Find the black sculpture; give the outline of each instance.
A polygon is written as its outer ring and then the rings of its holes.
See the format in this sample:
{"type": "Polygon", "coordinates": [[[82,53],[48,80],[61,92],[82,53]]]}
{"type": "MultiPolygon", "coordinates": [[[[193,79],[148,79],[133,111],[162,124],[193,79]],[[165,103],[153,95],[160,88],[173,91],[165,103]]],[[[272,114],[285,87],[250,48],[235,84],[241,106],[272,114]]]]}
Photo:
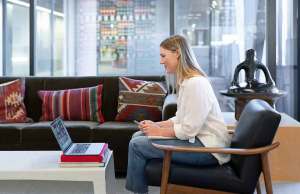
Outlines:
{"type": "Polygon", "coordinates": [[[246,59],[236,67],[234,74],[234,77],[228,92],[240,93],[241,92],[265,92],[276,91],[275,84],[275,83],[272,78],[268,69],[263,64],[256,60],[255,59],[255,51],[252,49],[250,49],[246,51],[246,59]],[[246,86],[244,87],[240,86],[239,82],[238,81],[239,74],[241,70],[245,70],[246,82],[246,86]],[[262,70],[264,74],[266,79],[266,83],[261,83],[256,79],[255,78],[255,74],[258,70],[262,70]]]}
{"type": "Polygon", "coordinates": [[[238,120],[243,109],[246,104],[252,99],[262,99],[268,102],[273,108],[277,99],[282,96],[286,94],[284,91],[277,89],[268,69],[263,64],[256,60],[254,56],[256,52],[252,49],[246,51],[246,60],[239,64],[236,68],[234,73],[234,77],[228,90],[221,90],[220,93],[226,96],[235,98],[235,118],[238,120]],[[255,75],[258,70],[262,70],[264,74],[266,79],[266,83],[262,83],[255,79],[255,75]],[[246,85],[242,87],[238,81],[239,74],[241,70],[245,70],[245,77],[246,85]]]}

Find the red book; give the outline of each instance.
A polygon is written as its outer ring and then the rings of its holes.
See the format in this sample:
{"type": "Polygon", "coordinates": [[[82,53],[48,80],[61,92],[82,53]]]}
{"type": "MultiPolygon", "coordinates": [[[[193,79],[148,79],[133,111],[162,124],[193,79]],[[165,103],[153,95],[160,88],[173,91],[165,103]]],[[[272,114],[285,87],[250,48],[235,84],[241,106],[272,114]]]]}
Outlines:
{"type": "Polygon", "coordinates": [[[106,143],[104,143],[102,148],[100,154],[96,155],[67,155],[61,154],[61,159],[60,157],[61,162],[102,162],[105,154],[107,152],[108,148],[108,144],[106,143]]]}

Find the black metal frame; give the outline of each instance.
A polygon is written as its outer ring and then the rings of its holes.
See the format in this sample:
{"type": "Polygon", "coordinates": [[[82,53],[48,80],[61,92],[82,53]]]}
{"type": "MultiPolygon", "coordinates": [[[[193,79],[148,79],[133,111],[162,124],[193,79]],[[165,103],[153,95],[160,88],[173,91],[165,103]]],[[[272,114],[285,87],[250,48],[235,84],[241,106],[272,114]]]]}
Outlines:
{"type": "Polygon", "coordinates": [[[6,28],[7,24],[7,7],[6,0],[2,0],[2,19],[3,17],[2,26],[2,65],[3,63],[2,67],[3,75],[5,75],[7,70],[6,71],[7,58],[6,49],[3,49],[6,47],[7,43],[7,26],[6,28]]]}
{"type": "Polygon", "coordinates": [[[300,4],[298,0],[294,0],[294,2],[297,7],[297,46],[296,50],[297,48],[296,54],[297,52],[297,66],[295,72],[296,72],[295,81],[295,87],[294,87],[296,92],[295,93],[295,104],[297,115],[297,120],[300,121],[300,101],[299,103],[300,97],[299,99],[300,93],[300,88],[299,90],[300,82],[300,46],[300,4]]]}
{"type": "Polygon", "coordinates": [[[35,75],[36,59],[36,21],[36,10],[35,12],[36,4],[36,0],[30,0],[30,17],[29,32],[30,38],[29,36],[30,48],[30,62],[29,67],[30,65],[29,74],[30,76],[34,76],[35,75]]]}
{"type": "Polygon", "coordinates": [[[266,45],[266,52],[267,68],[268,66],[270,72],[273,79],[274,80],[276,80],[276,1],[272,0],[266,0],[266,45]]]}
{"type": "Polygon", "coordinates": [[[52,41],[50,54],[51,56],[51,62],[50,60],[51,68],[50,66],[51,72],[51,76],[55,75],[54,74],[54,68],[55,70],[54,64],[55,66],[54,61],[54,55],[55,43],[54,26],[54,12],[55,8],[54,1],[52,0],[51,3],[51,11],[50,22],[51,38],[51,43],[52,41]]]}
{"type": "Polygon", "coordinates": [[[175,33],[175,0],[170,0],[170,35],[174,35],[175,33]]]}

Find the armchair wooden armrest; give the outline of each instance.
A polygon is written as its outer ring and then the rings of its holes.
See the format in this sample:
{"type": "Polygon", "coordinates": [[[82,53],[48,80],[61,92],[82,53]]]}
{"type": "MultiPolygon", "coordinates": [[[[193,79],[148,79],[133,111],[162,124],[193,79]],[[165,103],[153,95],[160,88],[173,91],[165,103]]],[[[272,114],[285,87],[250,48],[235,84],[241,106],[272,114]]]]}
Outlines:
{"type": "MultiPolygon", "coordinates": [[[[271,191],[272,194],[272,187],[268,158],[268,152],[274,149],[280,145],[279,141],[274,143],[272,144],[267,146],[255,148],[247,149],[230,148],[204,147],[195,147],[179,146],[163,145],[155,143],[152,143],[153,146],[164,151],[165,155],[163,161],[162,175],[161,182],[161,188],[160,192],[161,194],[165,194],[167,193],[169,173],[170,169],[171,159],[172,152],[187,152],[210,153],[220,153],[224,154],[247,155],[261,155],[262,164],[262,168],[267,191],[271,191]]],[[[257,187],[257,192],[260,193],[260,187],[258,182],[257,187]]],[[[219,192],[224,194],[226,194],[223,192],[219,192]]],[[[204,192],[207,193],[207,191],[204,192]]]]}
{"type": "Polygon", "coordinates": [[[197,147],[179,146],[163,145],[155,143],[152,143],[153,146],[164,151],[179,152],[190,152],[209,153],[218,153],[227,154],[246,155],[253,155],[260,154],[268,152],[273,149],[274,149],[279,146],[280,142],[276,142],[272,144],[271,145],[257,148],[245,149],[230,148],[210,147],[197,147]]]}

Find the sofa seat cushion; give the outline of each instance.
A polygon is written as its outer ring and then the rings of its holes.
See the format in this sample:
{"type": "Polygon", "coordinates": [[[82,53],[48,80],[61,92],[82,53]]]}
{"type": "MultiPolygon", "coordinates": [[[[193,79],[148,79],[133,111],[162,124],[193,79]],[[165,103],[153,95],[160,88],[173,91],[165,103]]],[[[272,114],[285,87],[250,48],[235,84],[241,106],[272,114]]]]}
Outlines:
{"type": "Polygon", "coordinates": [[[134,133],[139,130],[137,124],[136,124],[132,122],[116,122],[113,121],[109,122],[105,122],[96,127],[92,129],[92,138],[93,142],[107,142],[109,146],[109,148],[113,150],[114,155],[114,159],[116,172],[120,174],[124,174],[126,172],[127,168],[127,166],[128,144],[133,134],[134,133]]]}
{"type": "Polygon", "coordinates": [[[20,144],[21,129],[27,126],[31,125],[31,123],[3,123],[1,124],[0,125],[0,142],[1,148],[5,145],[8,147],[12,145],[15,145],[20,144]]]}
{"type": "Polygon", "coordinates": [[[134,131],[138,130],[138,128],[137,124],[136,124],[132,122],[123,122],[111,121],[107,121],[109,122],[105,122],[101,124],[94,128],[94,129],[103,130],[114,130],[112,131],[118,130],[116,131],[121,130],[125,130],[134,131]]]}
{"type": "MultiPolygon", "coordinates": [[[[58,144],[50,127],[50,125],[51,121],[44,121],[42,122],[38,122],[33,124],[29,126],[24,127],[22,130],[21,142],[23,147],[28,149],[51,150],[56,149],[60,149],[59,148],[58,144]]],[[[86,121],[64,121],[64,122],[73,142],[90,142],[91,140],[91,129],[93,128],[99,124],[98,122],[86,121]]]]}

